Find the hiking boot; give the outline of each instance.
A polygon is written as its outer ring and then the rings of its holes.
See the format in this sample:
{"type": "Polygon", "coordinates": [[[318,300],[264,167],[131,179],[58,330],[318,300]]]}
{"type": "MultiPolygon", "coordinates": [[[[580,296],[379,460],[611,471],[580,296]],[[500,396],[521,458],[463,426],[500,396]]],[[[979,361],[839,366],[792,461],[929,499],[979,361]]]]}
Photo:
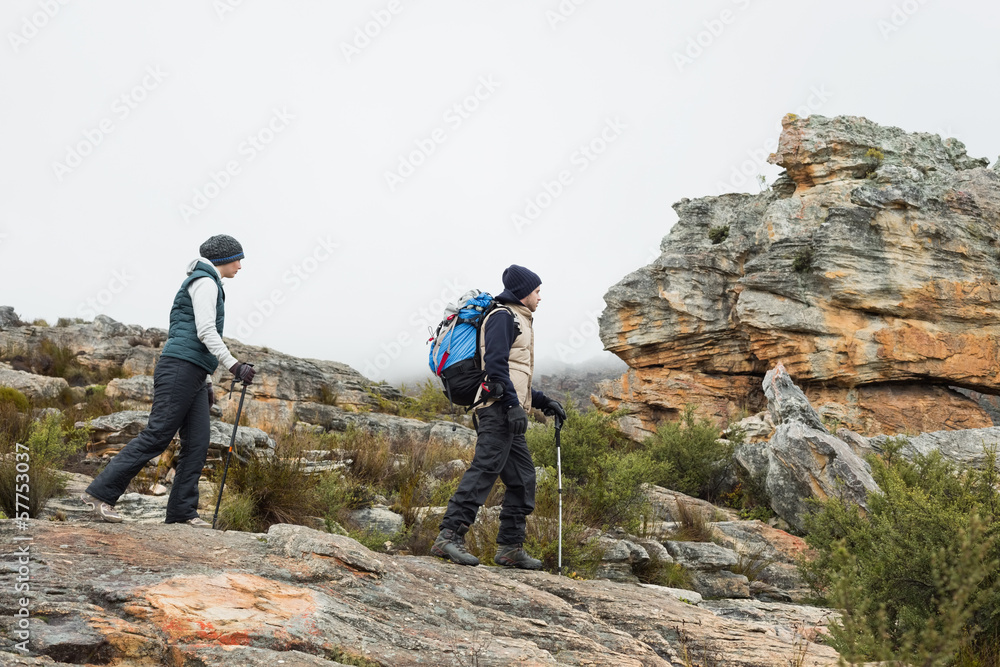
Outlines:
{"type": "Polygon", "coordinates": [[[479,560],[467,551],[464,540],[465,533],[469,527],[465,526],[457,531],[446,529],[441,530],[430,550],[432,555],[449,560],[461,565],[474,566],[479,565],[479,560]]]}
{"type": "Polygon", "coordinates": [[[513,545],[498,545],[496,554],[494,560],[496,564],[509,567],[515,567],[523,569],[538,570],[542,568],[542,561],[531,557],[526,553],[521,544],[513,545]]]}
{"type": "Polygon", "coordinates": [[[107,522],[116,523],[122,522],[122,516],[114,510],[112,506],[92,496],[87,493],[83,493],[80,498],[82,502],[90,507],[90,511],[94,519],[100,519],[107,522]]]}
{"type": "Polygon", "coordinates": [[[195,517],[183,522],[184,524],[196,527],[203,528],[212,528],[212,524],[205,521],[199,517],[195,517]]]}

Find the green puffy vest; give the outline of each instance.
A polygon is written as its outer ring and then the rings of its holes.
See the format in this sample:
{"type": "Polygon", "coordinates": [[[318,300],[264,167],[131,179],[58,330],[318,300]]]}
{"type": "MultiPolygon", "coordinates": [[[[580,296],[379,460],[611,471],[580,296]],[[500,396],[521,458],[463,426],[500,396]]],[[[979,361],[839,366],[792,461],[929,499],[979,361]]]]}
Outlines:
{"type": "Polygon", "coordinates": [[[218,295],[216,307],[216,329],[221,337],[223,329],[225,316],[224,309],[225,296],[220,278],[214,270],[203,262],[198,262],[193,271],[184,281],[177,293],[171,307],[167,340],[162,351],[162,355],[186,360],[203,368],[210,374],[214,372],[218,365],[218,360],[198,338],[193,305],[188,289],[189,285],[195,280],[206,277],[213,279],[218,286],[218,295]]]}

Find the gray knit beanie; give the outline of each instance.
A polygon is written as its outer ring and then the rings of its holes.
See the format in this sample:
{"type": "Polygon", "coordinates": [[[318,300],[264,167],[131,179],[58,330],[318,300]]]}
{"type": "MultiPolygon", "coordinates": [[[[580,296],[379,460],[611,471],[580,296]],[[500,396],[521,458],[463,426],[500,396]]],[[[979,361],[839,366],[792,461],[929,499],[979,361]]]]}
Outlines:
{"type": "Polygon", "coordinates": [[[244,258],[244,253],[241,245],[234,237],[227,235],[216,235],[211,237],[200,246],[199,251],[201,256],[211,261],[213,265],[218,266],[244,258]]]}

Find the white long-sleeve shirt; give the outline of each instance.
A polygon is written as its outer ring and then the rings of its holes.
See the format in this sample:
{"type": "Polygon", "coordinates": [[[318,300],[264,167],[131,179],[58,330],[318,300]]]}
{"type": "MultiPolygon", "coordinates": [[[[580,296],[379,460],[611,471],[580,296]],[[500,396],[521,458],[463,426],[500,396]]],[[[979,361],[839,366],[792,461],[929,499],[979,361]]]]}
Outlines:
{"type": "MultiPolygon", "coordinates": [[[[218,288],[214,280],[206,278],[200,278],[189,284],[188,289],[192,302],[198,338],[227,370],[239,361],[230,352],[216,329],[216,307],[218,296],[218,288]]],[[[200,258],[191,262],[188,267],[188,275],[192,272],[199,261],[211,267],[219,275],[211,261],[204,258],[200,258]]],[[[211,383],[211,374],[207,379],[211,383]]]]}

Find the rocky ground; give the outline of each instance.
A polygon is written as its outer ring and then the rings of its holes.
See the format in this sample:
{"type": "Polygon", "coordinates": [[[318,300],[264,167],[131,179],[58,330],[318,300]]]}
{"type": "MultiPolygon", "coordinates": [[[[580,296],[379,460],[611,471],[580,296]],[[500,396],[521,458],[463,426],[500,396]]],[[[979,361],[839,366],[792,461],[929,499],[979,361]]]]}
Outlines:
{"type": "MultiPolygon", "coordinates": [[[[74,519],[65,522],[33,520],[21,531],[10,521],[0,525],[4,543],[27,547],[30,552],[31,621],[28,657],[15,650],[14,617],[3,615],[0,664],[225,665],[615,665],[685,665],[685,657],[727,665],[835,665],[837,653],[813,640],[822,635],[832,613],[825,609],[751,599],[706,601],[696,592],[609,581],[581,581],[542,572],[515,571],[493,567],[464,568],[429,557],[376,555],[349,538],[298,526],[275,525],[265,534],[224,532],[158,523],[95,523],[74,519]]],[[[17,567],[7,554],[0,595],[4,609],[16,609],[14,589],[17,567]]]]}

